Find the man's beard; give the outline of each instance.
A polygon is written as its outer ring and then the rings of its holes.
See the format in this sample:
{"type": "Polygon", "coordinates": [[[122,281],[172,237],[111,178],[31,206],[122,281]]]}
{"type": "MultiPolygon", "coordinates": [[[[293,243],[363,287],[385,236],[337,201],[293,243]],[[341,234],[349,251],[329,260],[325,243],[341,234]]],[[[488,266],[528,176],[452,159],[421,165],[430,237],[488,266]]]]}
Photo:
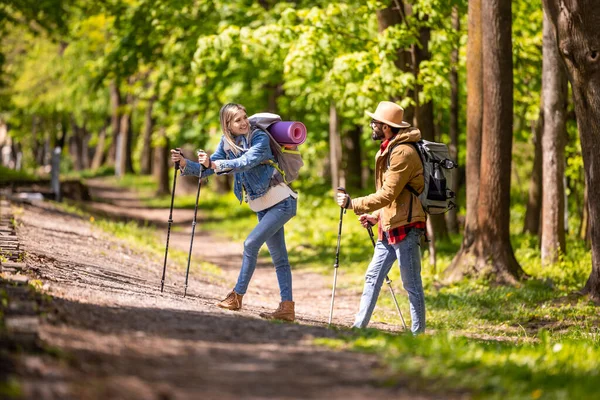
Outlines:
{"type": "Polygon", "coordinates": [[[385,136],[384,135],[382,131],[377,130],[373,130],[371,135],[371,139],[374,141],[376,141],[383,140],[385,136]]]}

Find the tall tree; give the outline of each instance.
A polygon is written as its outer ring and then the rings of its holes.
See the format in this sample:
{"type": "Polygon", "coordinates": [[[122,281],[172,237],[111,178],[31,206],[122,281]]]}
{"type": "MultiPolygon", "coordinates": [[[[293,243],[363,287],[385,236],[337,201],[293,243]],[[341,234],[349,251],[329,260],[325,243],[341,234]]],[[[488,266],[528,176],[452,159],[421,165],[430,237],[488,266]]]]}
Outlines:
{"type": "Polygon", "coordinates": [[[342,175],[341,163],[342,159],[342,148],[341,144],[339,116],[335,105],[333,102],[330,107],[329,131],[330,164],[332,188],[335,192],[338,186],[346,184],[342,175]]]}
{"type": "Polygon", "coordinates": [[[457,271],[461,271],[464,263],[472,262],[472,247],[475,241],[478,226],[477,207],[479,196],[479,183],[481,163],[481,148],[483,105],[482,33],[481,12],[481,0],[470,0],[468,6],[468,30],[467,53],[467,132],[466,155],[466,212],[465,225],[461,247],[447,271],[447,275],[451,276],[457,271]]]}
{"type": "Polygon", "coordinates": [[[152,164],[153,168],[153,175],[157,182],[157,195],[162,195],[169,194],[171,191],[169,180],[170,163],[169,162],[169,142],[165,128],[161,127],[158,130],[158,136],[153,151],[154,159],[152,164]]]}
{"type": "Polygon", "coordinates": [[[80,171],[84,168],[83,159],[84,146],[83,145],[83,128],[78,125],[74,117],[75,116],[71,116],[71,129],[70,144],[69,148],[71,156],[73,159],[75,170],[80,171]]]}
{"type": "Polygon", "coordinates": [[[140,164],[140,173],[144,175],[151,174],[152,170],[151,166],[153,157],[152,156],[152,148],[151,144],[152,140],[152,133],[154,126],[154,121],[152,113],[154,104],[157,98],[153,96],[148,101],[145,112],[144,117],[144,123],[142,143],[142,148],[140,164]]]}
{"type": "Polygon", "coordinates": [[[343,141],[344,148],[343,159],[345,180],[347,190],[354,192],[362,188],[362,159],[361,142],[362,126],[358,125],[355,125],[344,134],[343,141]]]}
{"type": "MultiPolygon", "coordinates": [[[[456,39],[451,54],[451,62],[452,64],[450,74],[451,99],[450,114],[450,120],[449,133],[450,139],[449,154],[452,159],[458,160],[458,151],[459,145],[458,141],[459,133],[459,117],[460,113],[459,90],[459,76],[458,71],[459,65],[460,33],[460,18],[457,6],[452,9],[452,27],[456,34],[456,39]]],[[[454,233],[458,233],[457,209],[455,208],[448,211],[446,218],[448,231],[454,233]]],[[[454,182],[451,182],[451,188],[458,192],[457,184],[459,181],[458,174],[454,174],[454,182]]]]}
{"type": "Polygon", "coordinates": [[[590,242],[590,225],[589,216],[588,193],[587,186],[584,190],[584,195],[581,213],[581,222],[578,230],[580,239],[589,244],[590,242]]]}
{"type": "Polygon", "coordinates": [[[512,57],[505,56],[512,54],[512,20],[510,0],[492,0],[483,2],[481,11],[483,54],[483,107],[481,167],[479,185],[479,200],[477,208],[477,219],[478,223],[471,262],[463,264],[460,269],[455,269],[452,278],[457,278],[466,274],[485,275],[493,277],[499,282],[510,283],[514,282],[524,274],[514,255],[509,236],[510,186],[510,175],[512,157],[513,85],[512,57]]]}
{"type": "Polygon", "coordinates": [[[105,124],[100,130],[98,134],[98,138],[96,143],[94,155],[91,164],[91,169],[94,170],[98,169],[102,164],[104,160],[105,144],[106,136],[106,132],[108,128],[108,124],[105,124]]]}
{"type": "Polygon", "coordinates": [[[541,255],[543,264],[551,264],[558,261],[559,252],[564,252],[566,248],[564,219],[565,205],[564,197],[565,191],[564,184],[566,128],[567,97],[568,93],[567,80],[563,65],[559,55],[551,24],[548,20],[546,13],[544,13],[543,36],[543,62],[542,81],[544,104],[544,129],[542,139],[542,166],[543,185],[541,255]]]}
{"type": "MultiPolygon", "coordinates": [[[[596,0],[544,0],[544,5],[549,19],[552,23],[559,52],[566,66],[567,74],[571,84],[584,164],[586,186],[588,191],[588,199],[600,199],[600,163],[597,156],[600,152],[600,29],[600,9],[596,0]]],[[[600,201],[589,201],[588,206],[592,253],[592,271],[583,291],[596,300],[600,300],[600,201]]]]}
{"type": "Polygon", "coordinates": [[[544,104],[542,95],[539,117],[536,122],[532,124],[532,133],[534,149],[534,157],[532,171],[529,184],[527,205],[524,220],[524,224],[523,233],[527,232],[536,235],[539,233],[542,204],[542,140],[544,125],[544,104]]]}
{"type": "Polygon", "coordinates": [[[110,125],[112,138],[111,145],[109,149],[106,161],[108,165],[115,166],[116,171],[116,156],[119,139],[120,125],[121,113],[120,109],[121,103],[121,94],[119,88],[119,84],[116,79],[111,81],[109,85],[110,95],[111,123],[110,125]]]}
{"type": "MultiPolygon", "coordinates": [[[[393,1],[387,1],[388,7],[377,11],[376,13],[377,17],[379,34],[389,27],[399,25],[405,21],[407,16],[412,12],[410,5],[403,2],[393,1]]],[[[398,47],[394,63],[399,70],[404,72],[413,71],[413,53],[405,48],[398,47]]],[[[405,108],[404,119],[414,125],[415,108],[411,106],[405,108]]],[[[402,100],[401,94],[397,94],[390,100],[396,102],[402,100]]],[[[410,98],[414,96],[413,90],[409,90],[407,94],[410,98]]]]}
{"type": "MultiPolygon", "coordinates": [[[[423,90],[422,85],[417,85],[414,93],[416,106],[416,125],[421,132],[423,140],[435,141],[434,113],[432,100],[421,100],[425,96],[420,95],[423,90]]],[[[419,45],[413,45],[413,69],[415,76],[419,76],[421,63],[430,60],[431,56],[428,48],[431,35],[431,29],[427,26],[422,26],[419,31],[419,45]]],[[[431,229],[429,229],[431,238],[430,248],[432,251],[435,244],[434,240],[444,240],[448,238],[448,231],[444,215],[431,215],[429,218],[431,229]],[[432,234],[434,230],[435,235],[432,234]]]]}
{"type": "Polygon", "coordinates": [[[120,118],[118,146],[117,154],[120,154],[115,170],[116,175],[121,176],[133,172],[132,155],[133,130],[132,127],[132,115],[134,108],[134,98],[130,88],[129,88],[120,118]]]}

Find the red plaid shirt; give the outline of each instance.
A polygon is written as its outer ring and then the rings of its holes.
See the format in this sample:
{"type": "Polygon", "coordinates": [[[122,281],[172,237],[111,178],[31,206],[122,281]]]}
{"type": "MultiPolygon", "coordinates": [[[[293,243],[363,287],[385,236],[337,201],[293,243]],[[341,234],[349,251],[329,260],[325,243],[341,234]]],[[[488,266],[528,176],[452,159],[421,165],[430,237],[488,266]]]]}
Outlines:
{"type": "MultiPolygon", "coordinates": [[[[419,222],[409,223],[409,224],[394,228],[388,231],[387,230],[388,242],[390,244],[396,244],[400,242],[405,239],[409,232],[414,229],[423,229],[426,233],[426,223],[422,221],[417,221],[419,222]]],[[[382,143],[380,147],[381,154],[386,149],[389,144],[390,140],[386,138],[382,143]]],[[[380,223],[378,226],[378,239],[381,240],[384,238],[384,233],[380,223]]]]}
{"type": "MultiPolygon", "coordinates": [[[[388,242],[390,244],[395,244],[399,243],[404,240],[410,231],[414,229],[421,229],[426,232],[426,223],[422,221],[412,223],[394,228],[388,231],[387,230],[388,242]]],[[[383,231],[380,224],[378,230],[378,239],[382,240],[384,236],[383,231]]]]}

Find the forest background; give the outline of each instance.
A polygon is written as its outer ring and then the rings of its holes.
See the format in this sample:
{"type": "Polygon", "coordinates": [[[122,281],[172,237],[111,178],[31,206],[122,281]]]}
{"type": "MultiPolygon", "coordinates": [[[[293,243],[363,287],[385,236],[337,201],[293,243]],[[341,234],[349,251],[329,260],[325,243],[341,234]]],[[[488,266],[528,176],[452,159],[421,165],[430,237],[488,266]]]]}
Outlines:
{"type": "MultiPolygon", "coordinates": [[[[173,170],[167,150],[181,145],[190,159],[197,148],[214,149],[220,138],[218,111],[225,102],[243,103],[250,113],[268,111],[280,114],[286,120],[301,120],[308,128],[308,140],[300,147],[306,164],[294,187],[302,195],[298,216],[290,225],[288,239],[293,266],[331,273],[339,211],[332,199],[333,189],[343,185],[352,196],[373,192],[373,160],[379,144],[371,141],[366,110],[374,110],[380,100],[394,100],[406,108],[405,118],[420,129],[424,139],[445,142],[460,166],[457,183],[459,209],[429,219],[431,243],[424,251],[423,266],[431,326],[437,334],[421,339],[393,337],[370,331],[352,343],[326,343],[389,353],[392,365],[420,376],[442,376],[441,384],[534,397],[597,394],[599,338],[597,301],[600,297],[599,239],[596,205],[588,201],[600,188],[592,159],[598,140],[599,101],[586,97],[598,82],[598,33],[584,30],[600,21],[596,11],[586,13],[568,50],[563,45],[568,35],[552,0],[541,4],[524,0],[470,1],[417,0],[411,1],[258,1],[110,0],[99,2],[52,0],[1,1],[0,139],[3,182],[47,177],[56,147],[61,149],[60,169],[63,179],[114,176],[115,183],[151,193],[145,203],[159,208],[169,204],[173,170]],[[584,65],[579,57],[578,45],[591,49],[584,65]]],[[[249,208],[236,206],[228,177],[213,178],[199,205],[205,212],[233,217],[222,222],[205,224],[202,228],[242,241],[255,220],[249,208]]],[[[350,272],[352,284],[359,286],[371,244],[364,230],[347,216],[340,264],[350,272]]],[[[194,208],[193,181],[188,195],[177,195],[176,206],[194,208]]]]}

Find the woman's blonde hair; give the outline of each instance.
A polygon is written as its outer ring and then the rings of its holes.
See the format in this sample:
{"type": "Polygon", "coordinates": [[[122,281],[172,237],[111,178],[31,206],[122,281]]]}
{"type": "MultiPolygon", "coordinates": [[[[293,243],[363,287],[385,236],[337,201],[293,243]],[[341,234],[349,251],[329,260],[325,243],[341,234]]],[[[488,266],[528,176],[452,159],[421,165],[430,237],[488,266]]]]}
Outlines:
{"type": "Polygon", "coordinates": [[[236,156],[240,153],[243,149],[235,143],[234,137],[229,128],[229,125],[236,113],[240,111],[246,112],[245,107],[240,104],[232,103],[228,103],[223,106],[220,111],[220,122],[221,126],[225,139],[229,146],[236,156]]]}

